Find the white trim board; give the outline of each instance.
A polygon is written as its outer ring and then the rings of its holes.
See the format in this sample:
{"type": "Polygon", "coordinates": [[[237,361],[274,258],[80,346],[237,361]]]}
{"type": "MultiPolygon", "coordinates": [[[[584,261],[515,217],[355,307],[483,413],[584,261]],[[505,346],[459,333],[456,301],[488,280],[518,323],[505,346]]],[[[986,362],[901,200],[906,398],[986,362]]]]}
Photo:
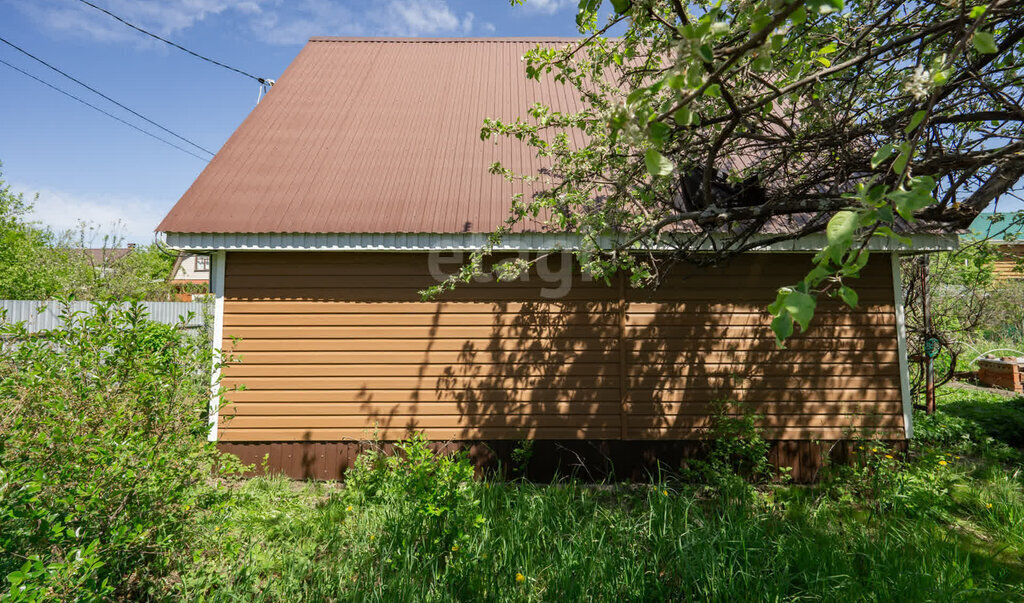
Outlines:
{"type": "Polygon", "coordinates": [[[891,253],[892,276],[897,336],[902,405],[907,440],[912,439],[913,427],[912,399],[910,387],[909,366],[907,352],[905,314],[903,303],[903,294],[900,262],[898,253],[891,253]]]}
{"type": "Polygon", "coordinates": [[[220,401],[220,378],[221,374],[220,365],[222,361],[222,349],[224,318],[224,292],[226,256],[225,251],[216,251],[211,255],[210,278],[210,289],[214,297],[214,321],[212,338],[213,356],[213,361],[211,377],[211,397],[209,405],[208,417],[210,428],[208,440],[215,443],[218,438],[218,425],[220,401]]]}
{"type": "MultiPolygon", "coordinates": [[[[219,250],[242,251],[380,251],[400,252],[473,251],[486,245],[490,235],[478,233],[204,233],[185,233],[167,232],[164,239],[170,248],[192,252],[207,252],[219,250]]],[[[546,233],[516,233],[504,236],[494,251],[546,251],[562,249],[571,250],[579,247],[580,236],[572,234],[546,233]]],[[[867,248],[874,251],[944,251],[956,249],[958,245],[958,235],[919,234],[911,236],[913,245],[906,246],[887,238],[872,237],[867,248]]],[[[773,252],[814,252],[826,246],[825,234],[817,233],[799,239],[767,244],[755,250],[773,252]]],[[[603,248],[612,248],[612,237],[602,237],[601,244],[603,248]]],[[[672,250],[666,246],[665,251],[672,250]]]]}

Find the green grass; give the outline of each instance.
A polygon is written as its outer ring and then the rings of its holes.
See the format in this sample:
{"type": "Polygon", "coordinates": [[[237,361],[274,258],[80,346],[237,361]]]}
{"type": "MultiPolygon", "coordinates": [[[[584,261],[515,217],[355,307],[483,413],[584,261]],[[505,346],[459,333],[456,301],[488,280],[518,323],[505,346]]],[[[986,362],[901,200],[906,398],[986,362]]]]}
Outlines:
{"type": "Polygon", "coordinates": [[[195,551],[195,565],[180,574],[179,595],[187,599],[276,601],[320,599],[401,600],[470,599],[474,600],[687,599],[738,600],[1020,600],[1024,595],[1024,495],[1019,450],[1022,400],[948,388],[942,391],[940,414],[918,421],[922,438],[905,464],[867,442],[858,467],[836,468],[829,479],[815,487],[783,486],[746,487],[728,479],[718,488],[670,481],[646,484],[587,485],[571,479],[552,484],[488,481],[462,485],[445,517],[447,529],[400,499],[358,495],[338,486],[260,477],[240,484],[227,511],[209,518],[210,542],[195,551]]]}

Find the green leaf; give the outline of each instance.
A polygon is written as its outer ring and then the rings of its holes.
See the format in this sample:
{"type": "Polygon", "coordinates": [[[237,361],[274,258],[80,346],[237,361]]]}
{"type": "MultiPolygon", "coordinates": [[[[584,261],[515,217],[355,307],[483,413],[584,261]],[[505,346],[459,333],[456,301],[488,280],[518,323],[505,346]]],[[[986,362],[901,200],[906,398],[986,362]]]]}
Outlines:
{"type": "Polygon", "coordinates": [[[913,114],[909,124],[904,130],[905,134],[910,135],[921,123],[924,119],[927,114],[927,110],[919,110],[913,114]]]}
{"type": "Polygon", "coordinates": [[[648,149],[645,154],[645,162],[647,170],[652,176],[665,176],[671,173],[674,167],[672,162],[655,149],[648,149]]]}
{"type": "Polygon", "coordinates": [[[793,319],[787,314],[783,314],[774,318],[771,323],[771,327],[776,336],[777,344],[781,349],[785,347],[782,342],[792,336],[793,332],[793,319]]]}
{"type": "Polygon", "coordinates": [[[688,107],[683,107],[674,112],[674,121],[681,126],[694,126],[699,124],[700,120],[698,115],[690,110],[688,107]]]}
{"type": "Polygon", "coordinates": [[[995,43],[993,34],[986,32],[976,31],[971,39],[974,47],[979,53],[986,54],[994,54],[998,52],[998,49],[995,43]]]}
{"type": "Polygon", "coordinates": [[[894,222],[894,216],[890,207],[888,205],[880,207],[875,211],[879,221],[890,223],[894,222]]]}
{"type": "Polygon", "coordinates": [[[671,131],[670,126],[661,122],[655,121],[650,123],[648,127],[650,131],[650,138],[654,141],[660,143],[664,142],[668,137],[671,131]]]}
{"type": "Polygon", "coordinates": [[[852,243],[854,235],[858,225],[859,217],[856,212],[846,210],[837,212],[829,221],[826,227],[826,235],[830,248],[837,251],[832,253],[833,260],[838,264],[842,256],[852,243]],[[835,256],[837,252],[839,257],[835,256]]]}
{"type": "Polygon", "coordinates": [[[719,84],[710,84],[705,90],[703,94],[709,97],[721,97],[721,88],[719,84]]]}
{"type": "Polygon", "coordinates": [[[875,169],[893,153],[893,145],[890,143],[886,143],[876,151],[871,160],[871,165],[872,169],[875,169]]]}
{"type": "Polygon", "coordinates": [[[843,284],[838,291],[838,295],[849,307],[854,308],[858,305],[859,297],[855,290],[843,284]]]}
{"type": "Polygon", "coordinates": [[[831,62],[829,59],[822,57],[816,57],[815,60],[822,65],[827,68],[831,66],[831,62]]]}
{"type": "Polygon", "coordinates": [[[987,10],[987,5],[979,5],[972,8],[968,16],[972,19],[976,19],[983,15],[987,10]]]}
{"type": "Polygon", "coordinates": [[[714,62],[714,58],[713,53],[711,46],[707,44],[702,44],[698,49],[698,53],[702,61],[706,63],[710,64],[714,62]]]}
{"type": "Polygon", "coordinates": [[[899,148],[901,152],[894,161],[893,166],[894,171],[898,174],[901,174],[904,170],[910,158],[912,149],[908,142],[902,142],[899,148]]]}
{"type": "Polygon", "coordinates": [[[816,299],[810,294],[798,291],[791,291],[785,298],[783,305],[785,311],[789,313],[797,323],[799,323],[802,331],[806,331],[813,316],[816,305],[816,299]]]}
{"type": "Polygon", "coordinates": [[[611,3],[616,13],[620,15],[626,13],[630,8],[631,4],[631,0],[611,0],[611,3]]]}
{"type": "Polygon", "coordinates": [[[631,105],[641,98],[646,94],[646,89],[642,88],[634,89],[627,97],[626,102],[627,105],[631,105]]]}
{"type": "Polygon", "coordinates": [[[899,190],[891,192],[888,196],[894,203],[897,213],[902,217],[908,221],[914,221],[913,213],[935,202],[929,190],[923,187],[919,187],[911,190],[899,190]]]}
{"type": "Polygon", "coordinates": [[[806,20],[806,9],[801,5],[800,7],[793,11],[790,16],[790,21],[796,25],[803,24],[806,20]]]}

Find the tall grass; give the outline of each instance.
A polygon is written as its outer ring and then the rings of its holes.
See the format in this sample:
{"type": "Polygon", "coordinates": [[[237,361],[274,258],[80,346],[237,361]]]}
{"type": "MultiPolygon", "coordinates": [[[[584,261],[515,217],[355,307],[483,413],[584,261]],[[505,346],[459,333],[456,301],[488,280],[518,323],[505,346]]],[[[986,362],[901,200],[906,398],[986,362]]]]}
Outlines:
{"type": "MultiPolygon", "coordinates": [[[[908,462],[878,446],[866,442],[860,464],[835,470],[825,482],[813,487],[740,485],[730,479],[715,487],[672,481],[637,484],[586,484],[570,478],[548,484],[494,481],[452,482],[460,458],[442,459],[447,467],[402,462],[367,464],[353,488],[319,484],[297,484],[278,478],[257,478],[241,485],[228,512],[211,518],[210,555],[182,576],[180,597],[213,600],[679,600],[1020,600],[1024,595],[1024,488],[1019,471],[1021,455],[974,420],[947,413],[923,422],[924,437],[908,462]],[[444,529],[440,530],[417,500],[445,500],[444,529]],[[435,475],[442,491],[423,493],[435,475]]],[[[944,397],[951,411],[963,414],[974,393],[944,397]]],[[[994,396],[976,405],[999,405],[1002,400],[994,396]]]]}

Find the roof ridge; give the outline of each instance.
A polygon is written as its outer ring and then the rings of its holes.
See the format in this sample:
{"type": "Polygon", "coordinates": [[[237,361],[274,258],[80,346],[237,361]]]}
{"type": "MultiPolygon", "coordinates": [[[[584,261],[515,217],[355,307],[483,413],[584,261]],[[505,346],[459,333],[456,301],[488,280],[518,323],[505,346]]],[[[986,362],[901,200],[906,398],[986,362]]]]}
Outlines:
{"type": "Polygon", "coordinates": [[[521,37],[447,37],[435,38],[419,37],[372,37],[314,36],[309,38],[308,42],[340,42],[363,43],[512,43],[535,42],[541,43],[546,42],[576,42],[582,38],[572,37],[541,37],[537,36],[521,37]]]}

